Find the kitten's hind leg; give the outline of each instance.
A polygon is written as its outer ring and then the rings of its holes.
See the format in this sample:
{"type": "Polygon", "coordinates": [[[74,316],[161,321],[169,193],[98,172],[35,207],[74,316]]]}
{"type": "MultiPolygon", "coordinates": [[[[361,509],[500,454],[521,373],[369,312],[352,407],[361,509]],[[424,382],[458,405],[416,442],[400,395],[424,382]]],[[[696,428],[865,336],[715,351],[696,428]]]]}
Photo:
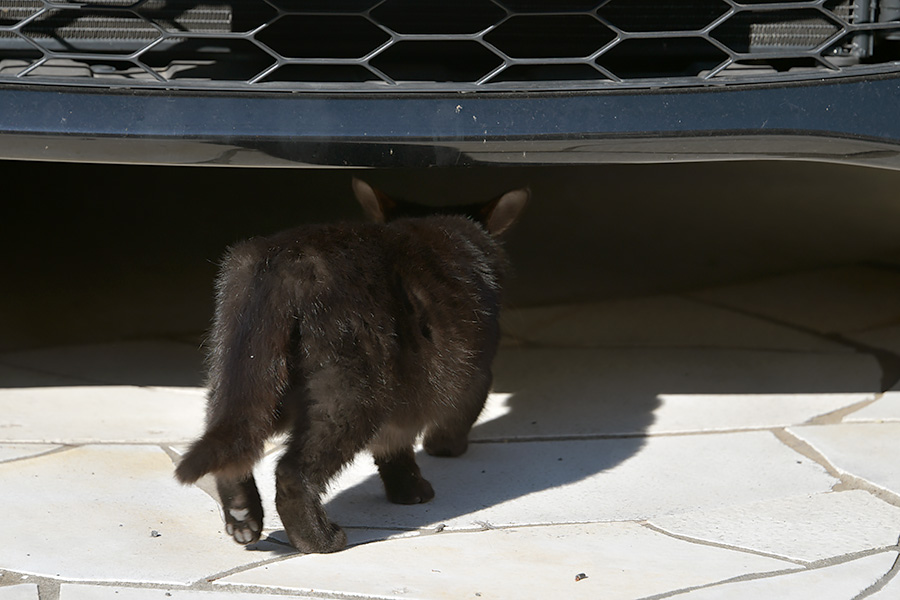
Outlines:
{"type": "Polygon", "coordinates": [[[423,478],[414,457],[413,446],[416,432],[407,432],[395,427],[385,427],[378,434],[370,447],[372,451],[389,501],[396,504],[415,504],[429,502],[435,495],[431,484],[423,478]]]}
{"type": "Polygon", "coordinates": [[[232,479],[220,475],[216,477],[216,485],[223,507],[227,533],[239,544],[249,544],[259,540],[263,522],[263,512],[261,500],[252,474],[243,479],[232,479]]]}
{"type": "Polygon", "coordinates": [[[298,417],[292,437],[276,468],[276,506],[291,544],[301,551],[309,553],[325,553],[338,551],[346,545],[346,536],[339,526],[330,521],[321,503],[327,483],[361,450],[365,447],[372,436],[372,424],[380,422],[381,416],[377,410],[363,412],[364,403],[358,400],[362,395],[343,382],[342,372],[320,374],[318,378],[311,381],[310,388],[317,389],[327,387],[329,399],[325,401],[309,400],[298,417]]]}
{"type": "Polygon", "coordinates": [[[346,457],[332,444],[311,444],[305,435],[303,440],[292,440],[276,466],[276,506],[290,543],[299,550],[308,553],[328,553],[340,550],[346,546],[346,535],[338,525],[330,521],[321,503],[321,499],[328,481],[352,455],[346,457]]]}

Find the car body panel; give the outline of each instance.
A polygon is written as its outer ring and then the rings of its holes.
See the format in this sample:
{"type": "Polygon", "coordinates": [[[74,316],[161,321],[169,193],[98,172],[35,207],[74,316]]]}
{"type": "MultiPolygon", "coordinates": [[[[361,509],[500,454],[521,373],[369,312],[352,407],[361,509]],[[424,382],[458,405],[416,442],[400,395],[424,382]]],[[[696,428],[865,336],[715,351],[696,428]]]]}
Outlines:
{"type": "Polygon", "coordinates": [[[737,159],[785,159],[827,161],[900,169],[900,120],[894,117],[900,102],[900,75],[884,75],[872,78],[840,79],[780,85],[756,85],[613,92],[405,94],[314,94],[186,92],[34,86],[0,86],[0,159],[67,160],[137,164],[262,166],[337,166],[360,167],[573,164],[600,162],[627,163],[737,159]]]}

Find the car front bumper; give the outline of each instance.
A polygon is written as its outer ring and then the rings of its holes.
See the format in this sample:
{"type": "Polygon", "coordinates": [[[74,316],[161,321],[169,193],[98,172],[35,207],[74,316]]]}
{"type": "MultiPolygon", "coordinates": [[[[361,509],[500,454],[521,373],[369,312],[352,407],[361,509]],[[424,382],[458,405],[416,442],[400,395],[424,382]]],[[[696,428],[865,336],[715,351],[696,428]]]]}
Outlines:
{"type": "Polygon", "coordinates": [[[345,95],[146,91],[34,86],[3,86],[0,95],[0,158],[13,159],[141,164],[285,167],[401,167],[491,165],[527,165],[765,159],[812,160],[900,169],[900,120],[895,117],[900,101],[900,74],[773,86],[737,86],[649,91],[485,94],[345,95]]]}

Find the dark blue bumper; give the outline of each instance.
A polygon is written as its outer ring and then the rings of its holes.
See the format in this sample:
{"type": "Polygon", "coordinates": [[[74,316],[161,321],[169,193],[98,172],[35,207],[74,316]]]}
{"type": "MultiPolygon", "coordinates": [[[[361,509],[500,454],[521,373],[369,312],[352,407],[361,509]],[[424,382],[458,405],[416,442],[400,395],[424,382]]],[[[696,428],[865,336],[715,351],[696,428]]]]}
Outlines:
{"type": "Polygon", "coordinates": [[[528,165],[760,159],[814,160],[900,169],[900,75],[775,86],[734,86],[657,91],[553,93],[378,95],[348,94],[337,96],[271,93],[240,94],[0,86],[0,158],[175,165],[410,167],[486,164],[528,165]]]}

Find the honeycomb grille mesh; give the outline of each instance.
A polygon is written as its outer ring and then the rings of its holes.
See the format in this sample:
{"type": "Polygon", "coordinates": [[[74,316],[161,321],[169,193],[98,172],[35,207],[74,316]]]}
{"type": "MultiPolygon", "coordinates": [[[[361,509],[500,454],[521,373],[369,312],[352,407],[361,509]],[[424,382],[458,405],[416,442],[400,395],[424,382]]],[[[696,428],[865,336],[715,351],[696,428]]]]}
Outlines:
{"type": "Polygon", "coordinates": [[[574,89],[706,85],[750,81],[794,79],[900,70],[900,22],[896,10],[882,10],[876,0],[453,0],[189,0],[0,0],[0,83],[35,83],[188,89],[327,90],[348,91],[574,89]]]}

